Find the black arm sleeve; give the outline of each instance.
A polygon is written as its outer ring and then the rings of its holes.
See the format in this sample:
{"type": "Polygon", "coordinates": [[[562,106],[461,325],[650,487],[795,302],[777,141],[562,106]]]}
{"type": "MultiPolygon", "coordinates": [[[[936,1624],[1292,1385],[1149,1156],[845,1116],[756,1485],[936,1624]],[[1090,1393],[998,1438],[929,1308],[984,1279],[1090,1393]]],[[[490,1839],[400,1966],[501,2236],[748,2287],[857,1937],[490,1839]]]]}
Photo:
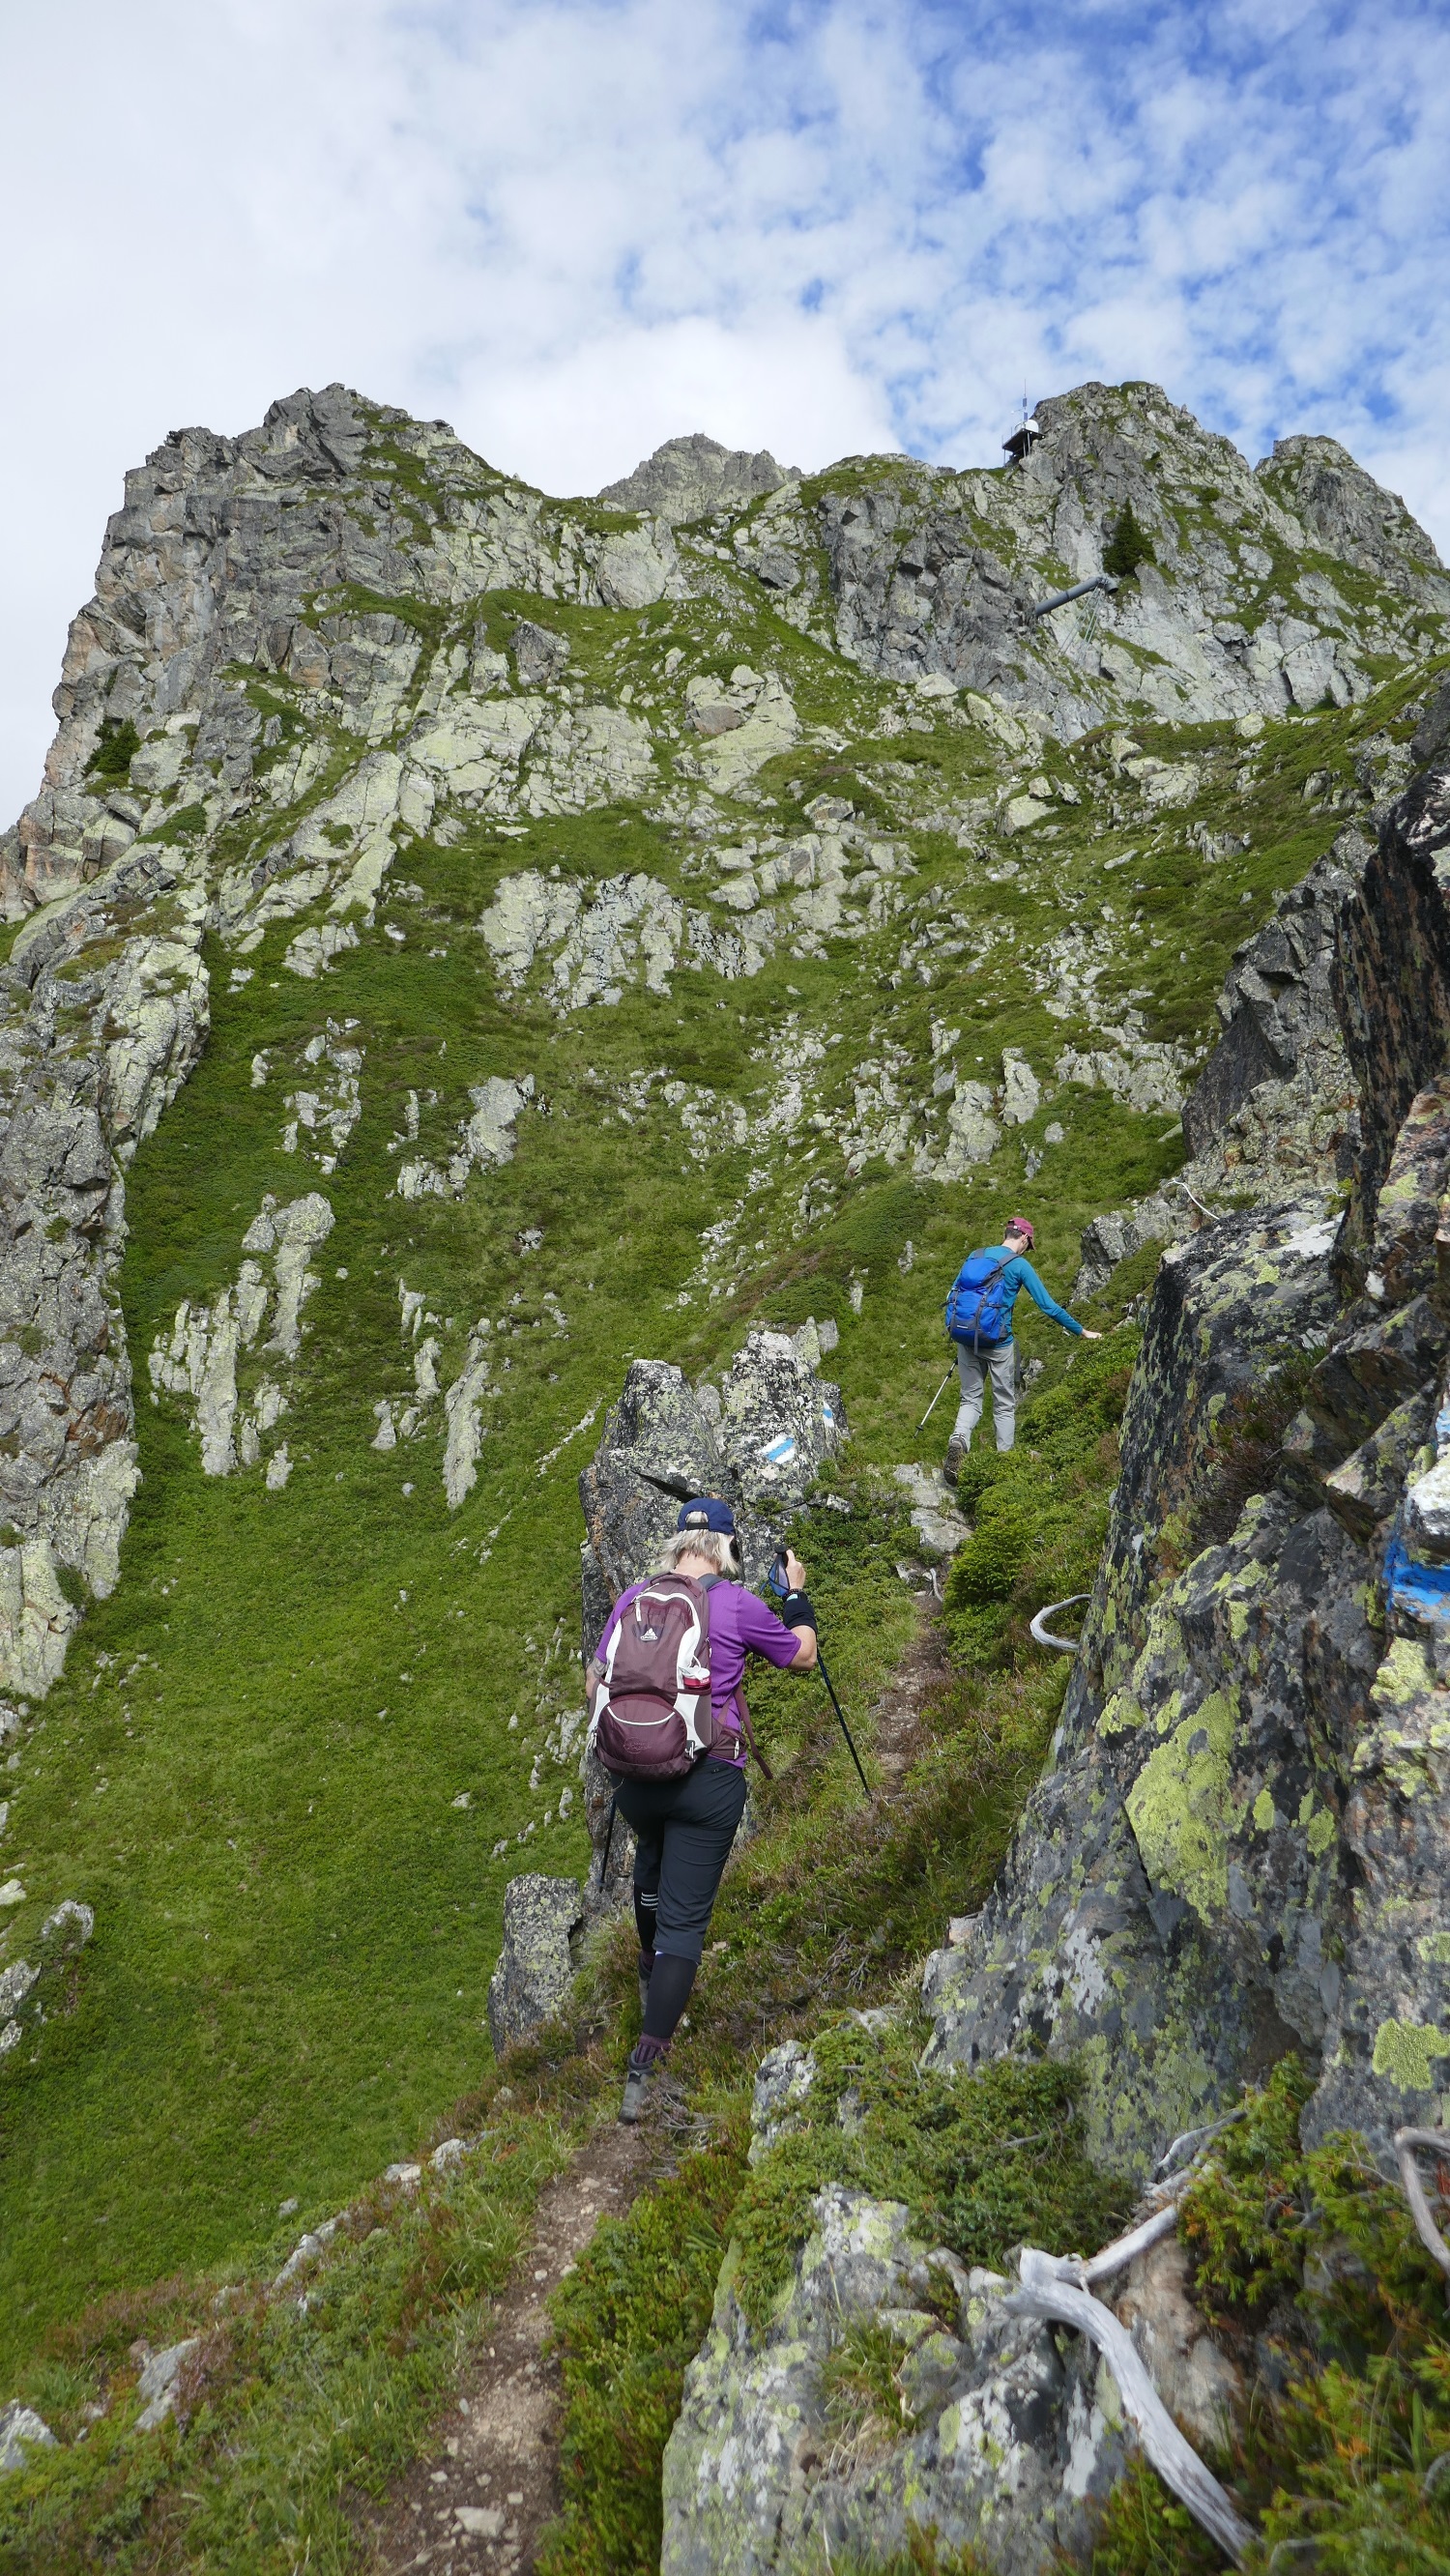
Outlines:
{"type": "Polygon", "coordinates": [[[802,1627],[808,1627],[815,1631],[818,1624],[816,1614],[808,1595],[803,1591],[794,1591],[787,1594],[781,1604],[778,1614],[785,1625],[793,1630],[802,1627]]]}

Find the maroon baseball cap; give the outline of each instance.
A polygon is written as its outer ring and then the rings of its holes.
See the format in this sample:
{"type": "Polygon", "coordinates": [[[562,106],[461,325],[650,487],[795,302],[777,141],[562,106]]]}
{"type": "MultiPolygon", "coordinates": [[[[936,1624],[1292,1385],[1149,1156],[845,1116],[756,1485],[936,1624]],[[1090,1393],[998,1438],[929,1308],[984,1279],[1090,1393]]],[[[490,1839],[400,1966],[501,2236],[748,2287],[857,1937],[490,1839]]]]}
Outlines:
{"type": "Polygon", "coordinates": [[[1005,1231],[1015,1231],[1024,1237],[1029,1244],[1035,1244],[1035,1232],[1031,1222],[1020,1216],[1012,1216],[1008,1221],[1005,1231]]]}

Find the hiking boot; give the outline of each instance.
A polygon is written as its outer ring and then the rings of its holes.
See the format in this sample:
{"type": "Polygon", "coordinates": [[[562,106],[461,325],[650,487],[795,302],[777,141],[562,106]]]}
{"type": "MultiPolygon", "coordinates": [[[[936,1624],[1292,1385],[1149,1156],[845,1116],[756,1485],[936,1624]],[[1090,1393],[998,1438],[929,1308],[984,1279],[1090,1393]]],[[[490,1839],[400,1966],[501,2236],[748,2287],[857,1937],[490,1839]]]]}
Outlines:
{"type": "Polygon", "coordinates": [[[959,1434],[954,1434],[949,1441],[943,1468],[944,1479],[949,1486],[955,1486],[962,1465],[969,1452],[969,1442],[959,1434]]]}
{"type": "Polygon", "coordinates": [[[624,2090],[618,2118],[623,2125],[635,2125],[639,2122],[650,2087],[657,2072],[665,2061],[666,2051],[655,2044],[646,2055],[640,2046],[632,2053],[628,2062],[624,2090]]]}

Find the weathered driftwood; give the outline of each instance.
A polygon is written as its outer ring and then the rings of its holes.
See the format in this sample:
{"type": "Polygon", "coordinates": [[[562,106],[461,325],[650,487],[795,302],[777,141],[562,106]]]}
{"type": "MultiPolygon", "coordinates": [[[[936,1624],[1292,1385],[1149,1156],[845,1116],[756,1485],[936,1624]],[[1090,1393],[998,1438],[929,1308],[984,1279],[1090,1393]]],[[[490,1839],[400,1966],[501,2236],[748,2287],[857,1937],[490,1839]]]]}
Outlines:
{"type": "Polygon", "coordinates": [[[1020,2255],[1021,2288],[1005,2302],[1011,2312],[1067,2325],[1086,2335],[1106,2360],[1148,2460],[1164,2482],[1239,2567],[1256,2536],[1165,2409],[1128,2330],[1084,2284],[1086,2277],[1104,2278],[1170,2229],[1177,2213],[1169,2207],[1086,2263],[1080,2258],[1058,2258],[1028,2247],[1020,2255]]]}
{"type": "Polygon", "coordinates": [[[1164,2184],[1171,2178],[1176,2186],[1187,2173],[1190,2165],[1195,2167],[1202,2161],[1204,2148],[1225,2130],[1245,2117],[1245,2108],[1240,2106],[1212,2122],[1177,2135],[1172,2141],[1154,2168],[1155,2183],[1164,2184]],[[1193,2149],[1187,2165],[1179,2166],[1180,2153],[1186,2149],[1193,2149]]]}
{"type": "Polygon", "coordinates": [[[1083,2285],[1089,2287],[1096,2283],[1113,2277],[1159,2240],[1176,2230],[1178,2213],[1176,2202],[1170,2201],[1128,2233],[1083,2262],[1078,2277],[1083,2285]]]}
{"type": "Polygon", "coordinates": [[[1063,1609],[1091,1598],[1088,1594],[1080,1593],[1043,1606],[1030,1620],[1030,1632],[1034,1640],[1041,1645],[1074,1654],[1078,1651],[1078,1640],[1066,1638],[1056,1634],[1046,1625],[1047,1621],[1063,1609]]]}
{"type": "Polygon", "coordinates": [[[1428,2150],[1450,2163],[1450,2131],[1406,2127],[1395,2132],[1394,2142],[1401,2178],[1417,2231],[1423,2244],[1444,2273],[1450,2279],[1450,2246],[1433,2218],[1416,2159],[1416,2150],[1428,2150]]]}

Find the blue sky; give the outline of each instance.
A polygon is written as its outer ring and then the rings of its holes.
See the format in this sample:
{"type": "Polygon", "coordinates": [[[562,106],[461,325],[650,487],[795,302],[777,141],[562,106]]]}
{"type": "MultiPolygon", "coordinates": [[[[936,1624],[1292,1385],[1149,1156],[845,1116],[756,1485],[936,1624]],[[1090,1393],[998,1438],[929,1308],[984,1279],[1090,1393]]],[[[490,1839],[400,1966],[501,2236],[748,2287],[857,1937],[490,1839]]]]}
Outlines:
{"type": "Polygon", "coordinates": [[[799,0],[754,9],[720,0],[206,0],[55,0],[0,27],[0,125],[7,169],[6,256],[0,266],[8,397],[0,412],[9,518],[7,613],[0,625],[0,805],[7,820],[38,785],[67,619],[83,601],[123,473],[177,423],[248,427],[277,393],[336,377],[454,425],[492,460],[559,491],[597,488],[671,433],[697,427],[803,465],[893,445],[948,462],[991,461],[1020,401],[1094,377],[1152,376],[1255,457],[1293,429],[1334,433],[1409,501],[1449,555],[1450,11],[1289,0],[1159,7],[799,0]]]}

